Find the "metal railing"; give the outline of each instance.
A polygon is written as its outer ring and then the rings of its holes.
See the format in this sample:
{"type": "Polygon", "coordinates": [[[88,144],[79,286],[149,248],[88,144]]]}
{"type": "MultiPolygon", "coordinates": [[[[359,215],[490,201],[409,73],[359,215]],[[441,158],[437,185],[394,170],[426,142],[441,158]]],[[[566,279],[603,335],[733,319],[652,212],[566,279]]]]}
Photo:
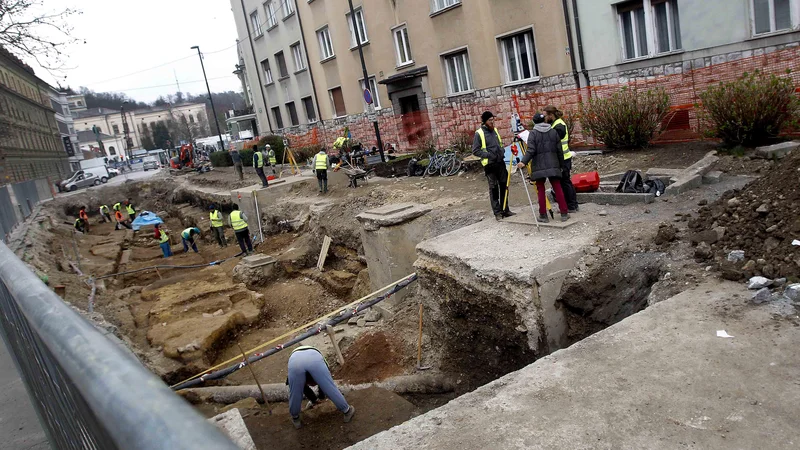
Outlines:
{"type": "Polygon", "coordinates": [[[59,449],[237,449],[235,445],[211,424],[207,422],[183,400],[172,392],[164,383],[121,348],[107,339],[92,325],[69,307],[40,281],[4,244],[0,243],[0,332],[20,373],[52,447],[59,449]]]}

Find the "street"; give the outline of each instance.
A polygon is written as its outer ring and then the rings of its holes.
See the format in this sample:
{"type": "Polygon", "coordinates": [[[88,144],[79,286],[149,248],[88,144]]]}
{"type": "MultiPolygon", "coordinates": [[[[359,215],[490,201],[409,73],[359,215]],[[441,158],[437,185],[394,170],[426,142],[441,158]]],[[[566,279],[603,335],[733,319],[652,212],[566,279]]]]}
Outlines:
{"type": "Polygon", "coordinates": [[[162,169],[157,169],[155,170],[149,170],[145,172],[141,170],[130,172],[126,172],[111,179],[105,184],[76,190],[76,191],[60,193],[57,195],[60,197],[65,197],[77,194],[78,193],[107,186],[119,185],[126,182],[128,180],[140,180],[152,177],[157,174],[160,174],[162,169]]]}

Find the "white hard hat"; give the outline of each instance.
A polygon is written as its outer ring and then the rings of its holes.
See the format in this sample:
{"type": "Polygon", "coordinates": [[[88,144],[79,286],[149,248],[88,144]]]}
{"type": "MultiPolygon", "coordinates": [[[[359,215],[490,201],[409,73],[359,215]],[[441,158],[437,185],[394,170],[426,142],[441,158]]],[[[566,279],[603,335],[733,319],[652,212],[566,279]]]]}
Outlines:
{"type": "Polygon", "coordinates": [[[265,148],[271,148],[271,147],[268,143],[267,145],[266,143],[265,148]]]}

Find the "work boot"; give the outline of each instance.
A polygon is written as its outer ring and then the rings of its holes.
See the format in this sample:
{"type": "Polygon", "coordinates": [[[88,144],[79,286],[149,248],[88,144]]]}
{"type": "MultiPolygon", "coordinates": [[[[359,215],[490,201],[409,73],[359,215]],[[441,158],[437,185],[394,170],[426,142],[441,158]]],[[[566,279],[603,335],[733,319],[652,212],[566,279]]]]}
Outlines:
{"type": "Polygon", "coordinates": [[[543,214],[539,214],[538,218],[537,216],[537,221],[541,223],[549,223],[549,219],[547,213],[543,214]]]}
{"type": "Polygon", "coordinates": [[[501,213],[497,213],[496,215],[495,213],[495,217],[497,221],[501,221],[504,217],[505,216],[501,213]]]}
{"type": "Polygon", "coordinates": [[[570,219],[570,217],[568,213],[562,213],[561,216],[561,222],[565,222],[570,219]]]}
{"type": "Polygon", "coordinates": [[[573,209],[574,208],[569,208],[568,211],[570,213],[575,213],[579,211],[579,207],[577,206],[573,209]]]}
{"type": "Polygon", "coordinates": [[[299,416],[295,417],[292,417],[291,419],[293,424],[296,429],[300,429],[302,426],[303,425],[301,421],[299,416]]]}
{"type": "Polygon", "coordinates": [[[516,215],[517,214],[509,210],[508,210],[503,213],[504,218],[505,217],[511,217],[516,215]]]}
{"type": "Polygon", "coordinates": [[[346,423],[349,423],[354,415],[355,411],[355,409],[351,404],[348,410],[348,411],[344,413],[344,417],[343,421],[346,423]]]}

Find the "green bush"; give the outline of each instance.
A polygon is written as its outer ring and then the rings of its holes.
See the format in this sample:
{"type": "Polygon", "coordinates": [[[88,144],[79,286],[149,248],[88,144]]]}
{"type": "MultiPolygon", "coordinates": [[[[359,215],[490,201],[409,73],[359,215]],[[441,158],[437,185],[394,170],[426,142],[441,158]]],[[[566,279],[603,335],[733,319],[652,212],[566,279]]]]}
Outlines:
{"type": "Polygon", "coordinates": [[[253,153],[254,153],[252,149],[244,149],[239,151],[239,154],[241,158],[243,166],[251,166],[252,168],[253,162],[253,153]]]}
{"type": "Polygon", "coordinates": [[[213,167],[229,167],[233,165],[232,159],[229,152],[225,151],[218,151],[212,152],[209,156],[211,163],[213,167]]]}
{"type": "Polygon", "coordinates": [[[800,107],[800,103],[794,93],[795,89],[791,78],[764,74],[757,71],[750,74],[746,73],[738,80],[711,87],[700,95],[703,105],[703,114],[712,125],[711,133],[722,140],[728,146],[740,145],[750,147],[761,145],[778,136],[782,129],[796,120],[800,107]]]}
{"type": "MultiPolygon", "coordinates": [[[[292,151],[298,164],[301,165],[305,164],[307,160],[314,157],[315,154],[319,153],[322,147],[321,145],[314,145],[298,148],[293,148],[292,151]]],[[[280,159],[277,161],[280,163],[280,159]]]]}
{"type": "Polygon", "coordinates": [[[632,88],[624,87],[611,96],[602,98],[594,98],[580,105],[581,124],[586,132],[592,134],[609,148],[640,148],[648,146],[650,142],[669,110],[669,96],[663,88],[643,90],[632,88]]]}

